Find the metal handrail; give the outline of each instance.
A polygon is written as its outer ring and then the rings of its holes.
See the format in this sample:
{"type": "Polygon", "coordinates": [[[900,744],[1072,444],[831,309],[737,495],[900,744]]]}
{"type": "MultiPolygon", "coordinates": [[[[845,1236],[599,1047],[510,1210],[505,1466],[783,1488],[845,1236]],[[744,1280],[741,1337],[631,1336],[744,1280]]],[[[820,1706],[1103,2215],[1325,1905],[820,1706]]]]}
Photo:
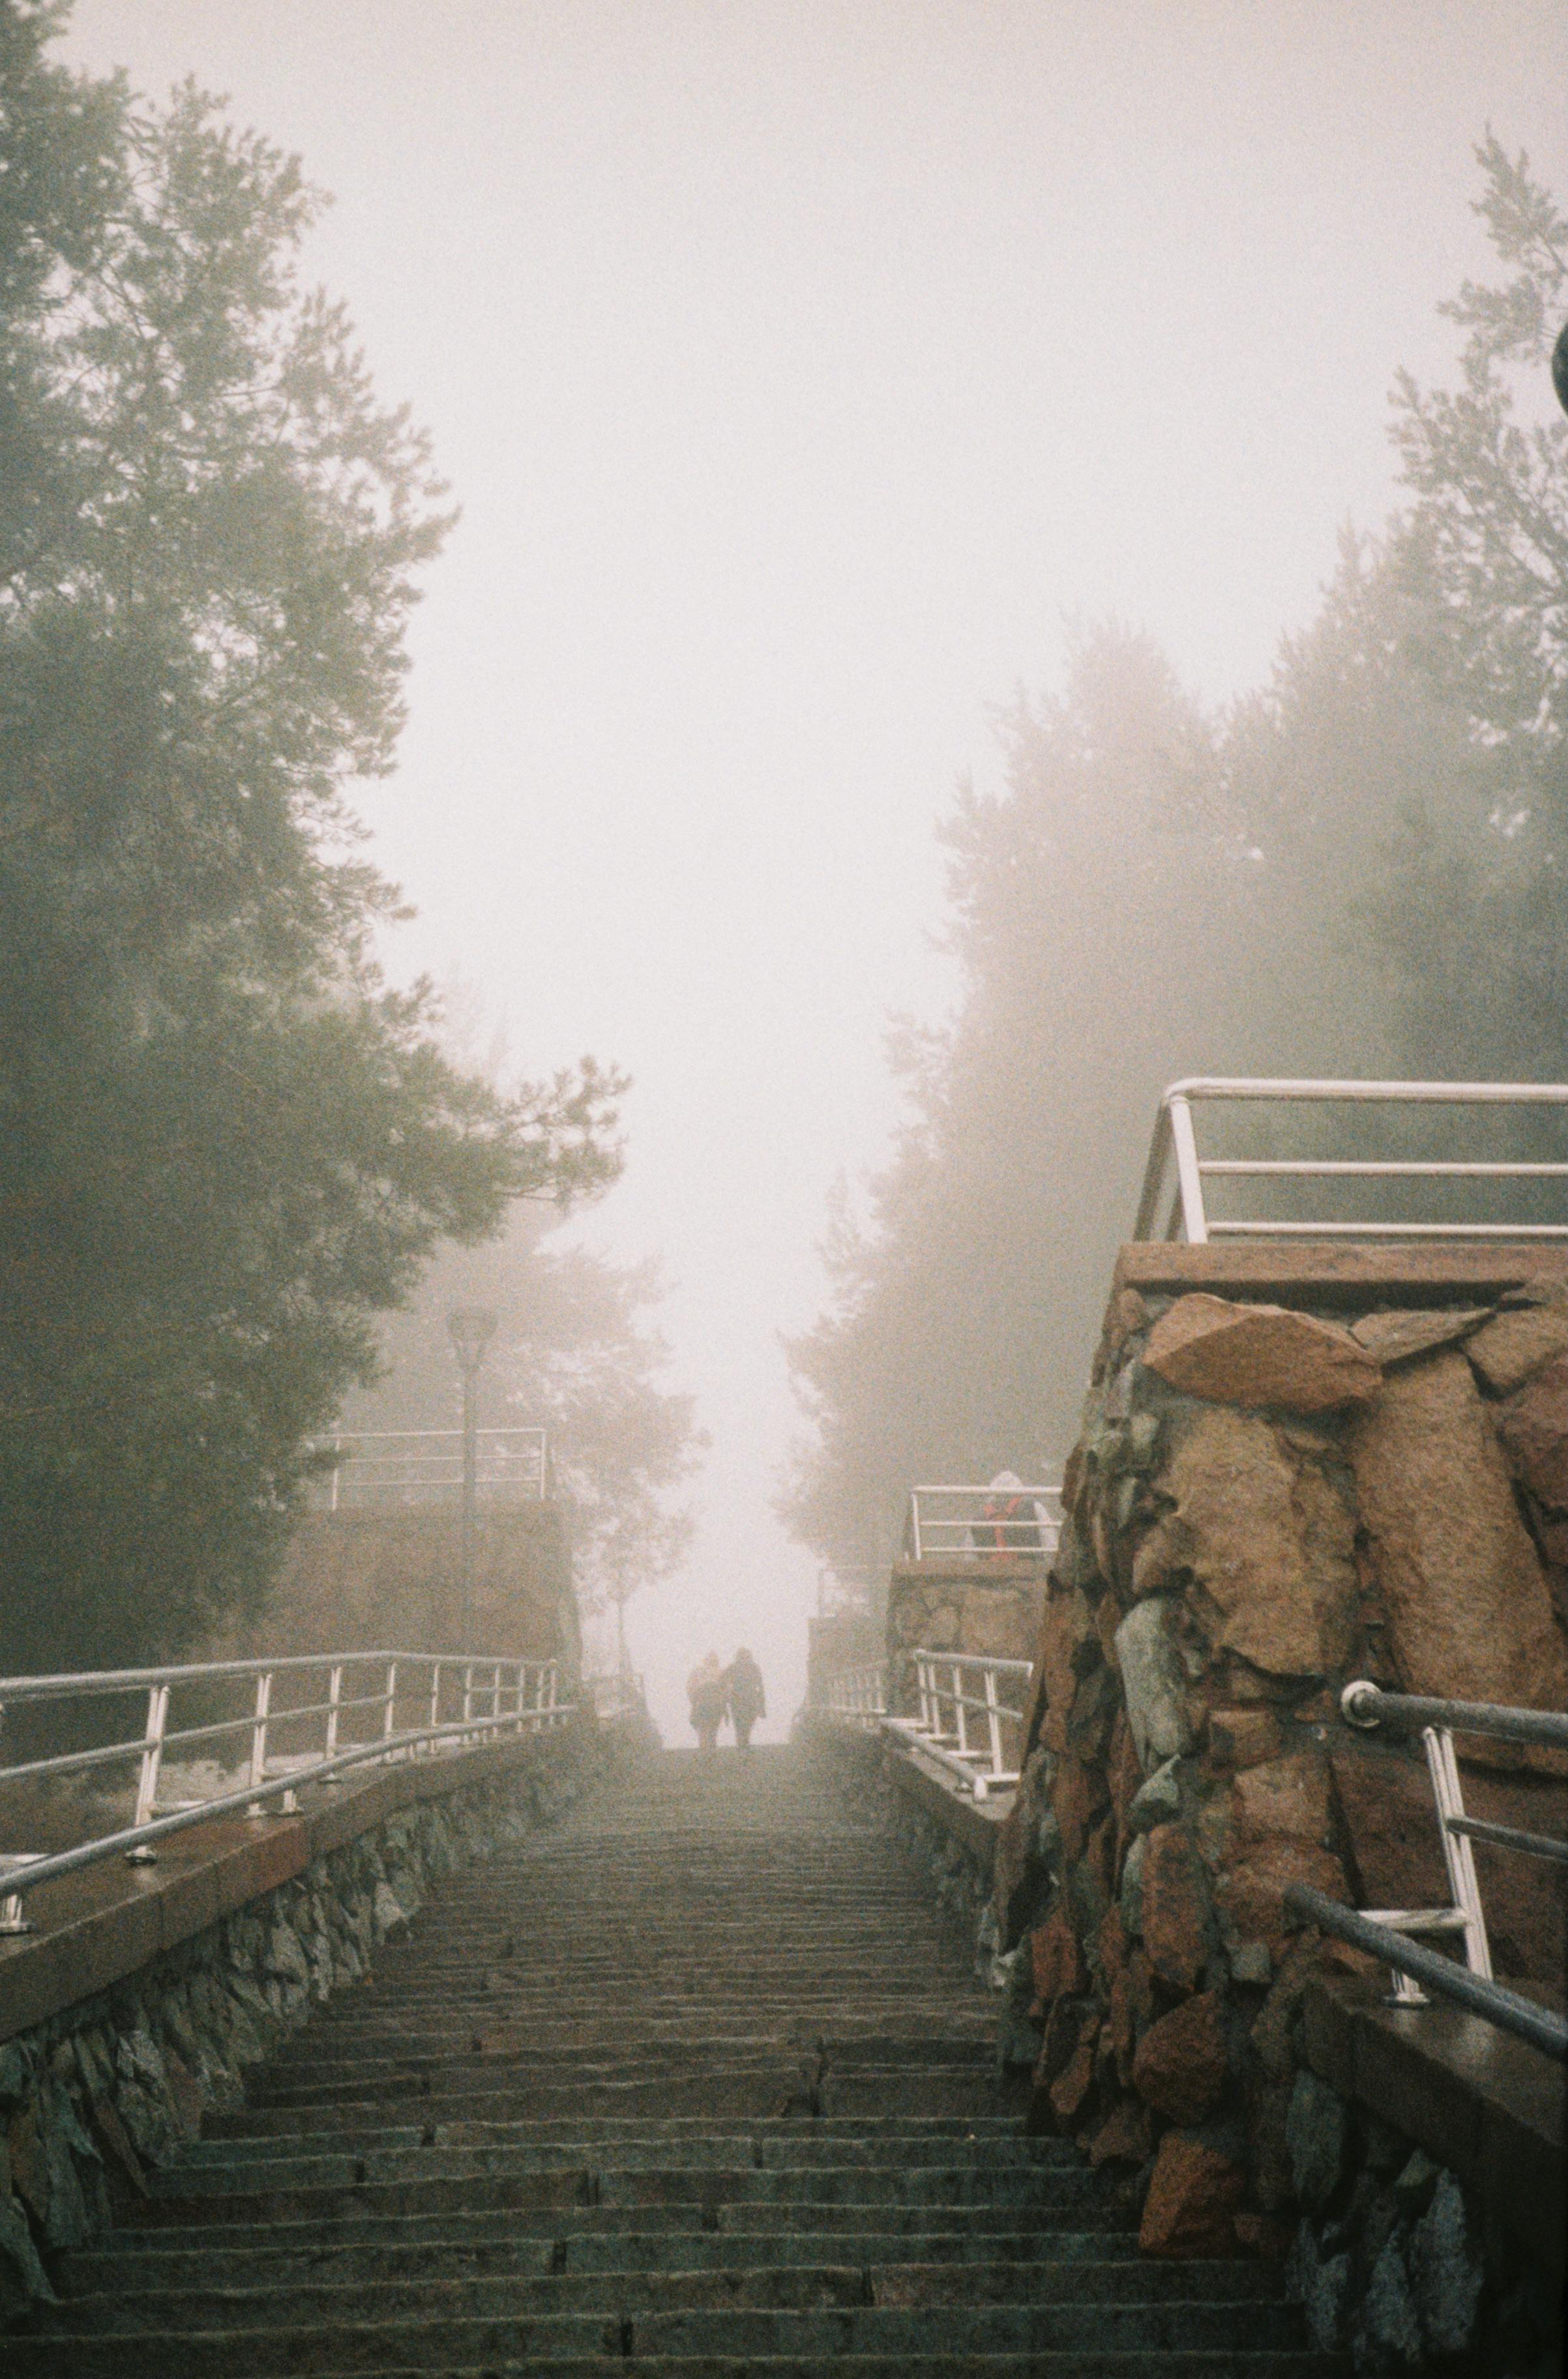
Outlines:
{"type": "Polygon", "coordinates": [[[139,1765],[133,1825],[57,1854],[0,1854],[8,1889],[0,1900],[0,1935],[27,1931],[20,1895],[39,1882],[122,1850],[132,1862],[147,1863],[157,1855],[150,1846],[166,1831],[235,1806],[259,1816],[264,1803],[280,1794],[284,1811],[295,1809],[299,1787],[316,1781],[332,1781],[343,1767],[428,1745],[438,1747],[506,1728],[520,1733],[549,1731],[575,1707],[560,1702],[558,1663],[448,1654],[345,1651],[264,1660],[227,1660],[152,1669],[69,1673],[0,1679],[0,1706],[147,1691],[144,1731],[134,1738],[0,1768],[0,1786],[90,1771],[117,1762],[139,1765]],[[225,1737],[247,1738],[247,1782],[231,1793],[202,1796],[160,1815],[157,1799],[164,1756],[171,1749],[225,1737]],[[178,1688],[235,1680],[255,1684],[250,1709],[226,1719],[175,1730],[168,1725],[170,1697],[178,1688]],[[274,1710],[271,1687],[277,1675],[314,1672],[327,1676],[327,1698],[274,1710]],[[321,1755],[272,1753],[269,1778],[269,1740],[279,1729],[323,1719],[321,1755]],[[379,1710],[380,1723],[368,1740],[341,1752],[338,1731],[345,1714],[379,1710]],[[379,1691],[344,1696],[344,1673],[365,1665],[384,1673],[379,1691]],[[396,1728],[398,1702],[413,1698],[428,1707],[428,1721],[414,1730],[396,1728]],[[460,1716],[442,1720],[442,1689],[460,1704],[460,1716]]]}
{"type": "MultiPolygon", "coordinates": [[[[308,1442],[308,1451],[335,1456],[329,1472],[328,1509],[339,1510],[345,1489],[369,1496],[396,1494],[414,1502],[462,1491],[464,1433],[461,1429],[424,1430],[341,1431],[308,1442]],[[362,1447],[397,1448],[388,1452],[362,1452],[362,1447]]],[[[482,1493],[499,1487],[525,1490],[529,1500],[548,1501],[550,1490],[550,1455],[547,1430],[535,1424],[476,1431],[476,1490],[482,1493]],[[509,1448],[520,1440],[526,1448],[523,1460],[513,1460],[509,1448]]]]}
{"type": "Polygon", "coordinates": [[[988,1516],[984,1507],[996,1491],[989,1485],[921,1484],[911,1488],[903,1540],[904,1555],[915,1561],[957,1553],[982,1559],[1002,1556],[1043,1558],[1056,1550],[1062,1524],[1059,1484],[1021,1484],[1007,1496],[1024,1501],[1033,1507],[1028,1517],[1010,1519],[988,1516]],[[945,1513],[929,1508],[941,1498],[953,1507],[945,1513]],[[989,1531],[992,1542],[976,1542],[976,1531],[989,1531]]]}
{"type": "Polygon", "coordinates": [[[1363,1678],[1345,1686],[1339,1703],[1345,1721],[1365,1731],[1385,1724],[1397,1731],[1420,1731],[1431,1782],[1441,1850],[1453,1898],[1446,1909],[1340,1911],[1378,1934],[1383,1946],[1376,1951],[1393,1971],[1396,2004],[1426,2006],[1424,1983],[1486,2013],[1470,1987],[1484,1986],[1511,2003],[1519,1998],[1494,1983],[1481,1891],[1470,1843],[1476,1840],[1559,1863],[1568,1863],[1568,1842],[1467,1816],[1453,1739],[1456,1733],[1530,1745],[1568,1747],[1568,1714],[1386,1692],[1363,1678]],[[1408,1935],[1457,1935],[1464,1942],[1465,1968],[1427,1950],[1410,1953],[1408,1935]],[[1465,1993],[1452,1987],[1455,1973],[1466,1976],[1465,1993]]]}
{"type": "Polygon", "coordinates": [[[832,1715],[852,1723],[875,1723],[887,1714],[886,1669],[879,1663],[860,1664],[837,1673],[828,1680],[826,1709],[832,1715]]]}
{"type": "Polygon", "coordinates": [[[1019,1769],[1005,1765],[1002,1737],[1003,1721],[1022,1727],[1024,1712],[1000,1701],[996,1683],[1001,1676],[1031,1676],[1031,1662],[986,1653],[951,1653],[917,1647],[910,1656],[915,1665],[918,1720],[890,1718],[885,1722],[957,1777],[977,1800],[985,1800],[995,1788],[1006,1789],[1019,1782],[1019,1769]],[[969,1712],[977,1712],[983,1722],[982,1745],[971,1743],[969,1712]],[[968,1693],[960,1680],[966,1673],[979,1673],[981,1694],[968,1693]],[[945,1715],[951,1709],[951,1725],[945,1715]]]}
{"type": "Polygon", "coordinates": [[[1385,1925],[1353,1910],[1306,1884],[1287,1884],[1284,1896],[1286,1912],[1359,1949],[1386,1964],[1401,1969],[1406,1976],[1521,2038],[1557,2060],[1568,2062],[1568,2022],[1488,1976],[1481,1976],[1436,1951],[1422,1949],[1385,1925]]]}
{"type": "Polygon", "coordinates": [[[1342,1103],[1370,1103],[1402,1106],[1568,1106],[1568,1084],[1446,1082],[1362,1080],[1193,1077],[1169,1084],[1160,1102],[1133,1234],[1135,1240],[1175,1239],[1180,1231],[1192,1245],[1222,1237],[1333,1237],[1470,1239],[1568,1239],[1568,1219],[1549,1223],[1219,1219],[1207,1214],[1203,1183],[1210,1177],[1287,1177],[1456,1180],[1559,1180],[1568,1183],[1568,1162],[1515,1163],[1448,1160],[1217,1159],[1199,1155],[1193,1116],[1194,1104],[1207,1101],[1342,1103]],[[1163,1231],[1159,1219],[1172,1166],[1176,1181],[1163,1231]]]}

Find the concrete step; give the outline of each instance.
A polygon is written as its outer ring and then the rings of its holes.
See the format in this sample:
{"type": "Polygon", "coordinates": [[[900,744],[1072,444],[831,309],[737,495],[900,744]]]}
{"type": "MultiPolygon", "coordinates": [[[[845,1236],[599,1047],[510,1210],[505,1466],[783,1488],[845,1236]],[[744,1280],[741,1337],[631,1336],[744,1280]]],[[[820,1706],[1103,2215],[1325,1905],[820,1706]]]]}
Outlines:
{"type": "Polygon", "coordinates": [[[444,1885],[374,1961],[371,1978],[317,2012],[252,2081],[247,2100],[159,2170],[131,2227],[60,2264],[61,2306],[6,2348],[8,2379],[499,2379],[499,2373],[662,2373],[679,2379],[813,2379],[838,2365],[901,2379],[1062,2378],[1320,2379],[1274,2273],[1253,2264],[1144,2264],[1116,2189],[1061,2142],[1026,2138],[990,2048],[997,2004],[931,1905],[926,1880],[868,1826],[846,1827],[798,1753],[744,1761],[665,1756],[618,1803],[444,1885]]]}
{"type": "MultiPolygon", "coordinates": [[[[157,2336],[157,2379],[205,2379],[220,2370],[237,2379],[279,2379],[330,2371],[384,2373],[391,2363],[427,2372],[564,2356],[722,2358],[737,2361],[778,2355],[807,2362],[871,2354],[888,2358],[943,2352],[1155,2355],[1278,2352],[1296,2337],[1289,2315],[1272,2304],[1187,2302],[1159,2305],[1115,2303],[873,2306],[845,2303],[797,2308],[692,2305],[629,2313],[521,2312],[494,2317],[433,2314],[409,2320],[364,2319],[344,2325],[230,2327],[157,2336]]],[[[128,2372],[145,2379],[149,2333],[124,2330],[70,2337],[26,2336],[8,2343],[9,2368],[21,2379],[41,2370],[69,2368],[75,2379],[117,2379],[128,2372]]]]}
{"type": "Polygon", "coordinates": [[[147,2287],[78,2298],[40,2319],[40,2333],[85,2337],[126,2331],[228,2330],[434,2319],[489,2320],[533,2313],[633,2315],[672,2308],[796,2310],[863,2305],[896,2308],[1103,2305],[1148,2308],[1169,2304],[1253,2305],[1279,2301],[1278,2276],[1259,2266],[1221,2262],[1195,2278],[1177,2265],[1061,2259],[1050,2263],[1023,2261],[868,2264],[796,2260],[754,2264],[668,2263],[636,2269],[613,2264],[574,2272],[558,2270],[297,2278],[223,2289],[209,2282],[178,2289],[147,2287]]]}

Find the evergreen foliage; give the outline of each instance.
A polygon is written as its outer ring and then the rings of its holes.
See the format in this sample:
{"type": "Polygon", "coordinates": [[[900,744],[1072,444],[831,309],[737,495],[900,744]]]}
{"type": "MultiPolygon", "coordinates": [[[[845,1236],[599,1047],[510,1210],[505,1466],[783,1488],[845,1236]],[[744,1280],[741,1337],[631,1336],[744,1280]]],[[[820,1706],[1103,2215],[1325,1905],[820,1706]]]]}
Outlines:
{"type": "MultiPolygon", "coordinates": [[[[1568,428],[1552,408],[1545,360],[1568,296],[1568,228],[1549,193],[1488,134],[1478,208],[1508,275],[1496,288],[1466,284],[1445,310],[1467,333],[1454,392],[1395,382],[1393,426],[1409,501],[1380,539],[1349,535],[1316,619],[1284,644],[1268,684],[1211,717],[1183,694],[1157,649],[1116,625],[1071,634],[1062,693],[1002,718],[1003,791],[984,799],[963,788],[947,824],[951,946],[962,965],[959,1011],[945,1032],[897,1029],[891,1055],[909,1090],[911,1119],[861,1218],[840,1191],[825,1247],[832,1294],[826,1314],[789,1349],[797,1391],[812,1429],[780,1499],[782,1515],[823,1559],[848,1564],[887,1557],[904,1490],[918,1478],[985,1479],[1001,1465],[1049,1476],[1067,1452],[1116,1243],[1130,1230],[1157,1093],[1166,1081],[1195,1072],[1561,1080],[1568,1076],[1568,428]]],[[[1356,1129],[1369,1153],[1391,1129],[1364,1115],[1356,1129]]],[[[1304,1146],[1299,1121],[1284,1127],[1275,1153],[1304,1146]]],[[[1518,1127],[1514,1153],[1539,1153],[1539,1134],[1518,1127]]]]}
{"type": "Polygon", "coordinates": [[[187,85],[160,112],[135,100],[123,81],[70,75],[46,54],[63,10],[14,0],[0,7],[0,1670],[108,1664],[174,1654],[223,1613],[253,1609],[273,1570],[312,1431],[374,1362],[373,1312],[405,1297],[437,1240],[487,1234],[516,1196],[571,1198],[611,1177],[614,1079],[592,1066],[506,1099],[441,1055],[428,990],[390,991],[376,972],[370,938],[397,899],[364,858],[345,789],[389,767],[403,713],[404,634],[417,570],[437,551],[451,517],[421,434],[377,401],[343,309],[299,284],[298,246],[320,201],[296,165],[187,85]]]}

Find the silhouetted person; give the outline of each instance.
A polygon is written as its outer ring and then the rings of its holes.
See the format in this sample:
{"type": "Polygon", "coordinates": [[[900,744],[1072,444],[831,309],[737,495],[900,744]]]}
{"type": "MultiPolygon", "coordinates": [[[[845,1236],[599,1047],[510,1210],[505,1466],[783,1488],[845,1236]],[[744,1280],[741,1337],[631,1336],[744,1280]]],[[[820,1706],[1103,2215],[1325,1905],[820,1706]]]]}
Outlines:
{"type": "Polygon", "coordinates": [[[697,1734],[700,1748],[708,1752],[716,1748],[718,1729],[726,1712],[726,1674],[716,1652],[710,1651],[692,1673],[687,1684],[692,1725],[697,1734]]]}
{"type": "Polygon", "coordinates": [[[765,1690],[761,1671],[749,1649],[741,1647],[725,1674],[724,1685],[738,1746],[743,1751],[749,1751],[752,1729],[758,1719],[766,1716],[765,1690]]]}

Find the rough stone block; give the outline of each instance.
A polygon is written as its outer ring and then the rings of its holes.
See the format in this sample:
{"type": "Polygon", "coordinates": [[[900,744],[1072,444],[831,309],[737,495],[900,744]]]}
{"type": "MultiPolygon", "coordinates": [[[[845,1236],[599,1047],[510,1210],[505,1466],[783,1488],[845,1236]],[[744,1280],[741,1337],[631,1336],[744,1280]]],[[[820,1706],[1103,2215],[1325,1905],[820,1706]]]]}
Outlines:
{"type": "Polygon", "coordinates": [[[1216,2107],[1224,2093],[1229,2068],[1223,2001],[1215,1991],[1200,1993],[1152,2023],[1138,2046],[1133,2067],[1133,2084],[1145,2102],[1173,2121],[1185,2125],[1198,2123],[1216,2107]]]}
{"type": "Polygon", "coordinates": [[[1316,1677],[1342,1671],[1355,1636],[1357,1607],[1354,1516],[1320,1465],[1304,1448],[1261,1417],[1217,1407],[1203,1412],[1180,1437],[1161,1482],[1175,1506],[1165,1524],[1175,1556],[1192,1579],[1188,1600],[1216,1650],[1230,1651],[1270,1676],[1316,1677]]]}
{"type": "MultiPolygon", "coordinates": [[[[1390,1376],[1378,1398],[1351,1423],[1346,1441],[1401,1681],[1410,1692],[1561,1709],[1568,1700],[1568,1664],[1539,1560],[1519,1512],[1506,1459],[1463,1353],[1447,1351],[1390,1376]]],[[[1519,1754],[1502,1745],[1488,1752],[1489,1760],[1515,1766],[1519,1754]]]]}
{"type": "Polygon", "coordinates": [[[1146,1846],[1141,1876],[1142,1933],[1145,1951],[1154,1971],[1166,1982],[1188,1991],[1195,1988],[1207,1954],[1206,1924],[1207,1902],[1201,1867],[1183,1829],[1169,1825],[1157,1828],[1142,1839],[1146,1846]]]}
{"type": "Polygon", "coordinates": [[[1206,1400],[1253,1408],[1273,1407],[1304,1412],[1329,1410],[1369,1398],[1382,1380],[1380,1363],[1349,1331],[1284,1307],[1238,1303],[1200,1293],[1180,1298],[1154,1325],[1144,1353],[1145,1365],[1176,1389],[1206,1400]]]}
{"type": "Polygon", "coordinates": [[[1139,2244],[1143,2254],[1172,2259],[1191,2259],[1230,2255],[1236,2251],[1235,2218],[1245,2199],[1245,2169],[1222,2152],[1184,2131],[1172,2130],[1161,2140],[1140,2223],[1139,2244]]]}
{"type": "Polygon", "coordinates": [[[1534,1305],[1503,1310],[1467,1340],[1465,1351],[1481,1381],[1494,1395],[1509,1395],[1546,1364],[1568,1355],[1568,1310],[1554,1305],[1534,1305]]]}

